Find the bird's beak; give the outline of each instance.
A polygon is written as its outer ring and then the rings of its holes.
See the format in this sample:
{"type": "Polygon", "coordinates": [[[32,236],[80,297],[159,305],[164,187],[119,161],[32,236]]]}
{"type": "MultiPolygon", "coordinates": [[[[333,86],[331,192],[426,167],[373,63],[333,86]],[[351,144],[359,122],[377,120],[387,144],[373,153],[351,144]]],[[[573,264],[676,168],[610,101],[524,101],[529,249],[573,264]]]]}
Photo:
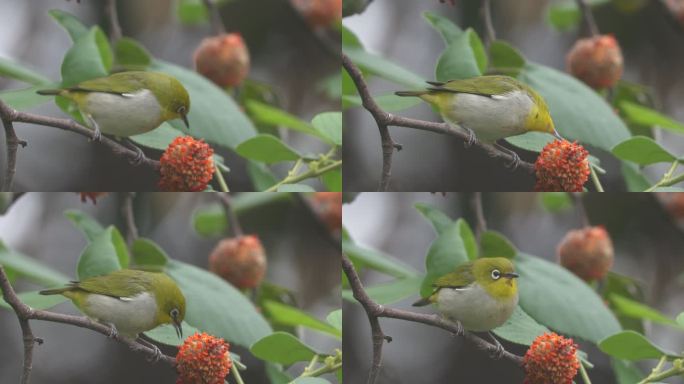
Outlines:
{"type": "Polygon", "coordinates": [[[559,134],[555,128],[553,128],[553,135],[560,140],[564,140],[564,138],[559,134]]]}
{"type": "Polygon", "coordinates": [[[190,129],[189,124],[187,117],[187,114],[183,114],[181,117],[185,125],[188,129],[190,129]]]}
{"type": "Polygon", "coordinates": [[[511,273],[505,273],[504,272],[503,277],[510,279],[517,278],[519,278],[519,276],[518,274],[514,272],[509,272],[511,273]]]}
{"type": "Polygon", "coordinates": [[[181,322],[177,321],[179,320],[174,319],[173,321],[173,325],[179,338],[179,339],[183,339],[182,335],[183,335],[181,322]]]}

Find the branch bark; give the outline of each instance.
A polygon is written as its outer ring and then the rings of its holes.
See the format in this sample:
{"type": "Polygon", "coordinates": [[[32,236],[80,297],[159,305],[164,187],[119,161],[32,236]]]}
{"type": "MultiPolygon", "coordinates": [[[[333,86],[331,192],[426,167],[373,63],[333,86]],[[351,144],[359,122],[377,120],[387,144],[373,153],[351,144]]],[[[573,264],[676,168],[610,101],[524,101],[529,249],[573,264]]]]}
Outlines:
{"type": "MultiPolygon", "coordinates": [[[[35,343],[42,344],[43,340],[34,336],[31,329],[29,320],[37,320],[67,324],[89,329],[100,333],[109,336],[111,329],[107,326],[93,321],[86,317],[67,315],[41,310],[36,310],[28,306],[21,301],[12,287],[4,269],[1,265],[0,267],[0,288],[4,299],[13,309],[19,321],[23,336],[24,348],[24,363],[21,384],[28,384],[30,381],[30,376],[32,368],[33,354],[33,347],[35,343]]],[[[146,355],[151,359],[155,357],[155,350],[137,342],[119,335],[116,335],[112,338],[124,344],[134,350],[139,351],[146,355]]],[[[159,360],[163,361],[174,367],[176,362],[174,357],[162,354],[159,360]]]]}
{"type": "Polygon", "coordinates": [[[494,41],[496,40],[496,35],[492,20],[491,11],[491,0],[483,0],[482,4],[482,8],[483,18],[485,26],[485,44],[488,46],[494,41]]]}
{"type": "Polygon", "coordinates": [[[105,12],[109,22],[110,37],[110,41],[113,43],[120,39],[122,36],[122,31],[119,22],[118,17],[116,0],[107,0],[105,7],[105,12]]]}
{"type": "Polygon", "coordinates": [[[576,0],[577,5],[583,18],[585,24],[588,29],[591,36],[596,36],[600,34],[599,30],[590,7],[585,0],[576,0]]]}
{"type": "MultiPolygon", "coordinates": [[[[384,334],[379,322],[379,318],[385,317],[415,322],[437,327],[458,335],[460,331],[458,324],[447,320],[437,315],[431,315],[418,313],[386,307],[375,302],[368,296],[350,259],[343,252],[342,257],[342,268],[349,281],[354,297],[363,307],[368,317],[371,328],[373,347],[373,361],[366,384],[374,384],[378,377],[382,364],[382,353],[384,341],[391,342],[392,338],[384,334]]],[[[480,350],[492,354],[497,351],[498,347],[470,332],[466,331],[462,335],[464,339],[480,350]]],[[[523,362],[523,357],[504,351],[502,356],[521,367],[523,362]]]]}
{"type": "Polygon", "coordinates": [[[124,197],[122,205],[122,211],[126,226],[126,240],[129,247],[130,248],[132,244],[139,236],[138,228],[135,222],[135,218],[133,206],[133,200],[135,196],[135,192],[124,192],[124,197]]]}
{"type": "Polygon", "coordinates": [[[486,220],[484,216],[481,192],[474,192],[471,198],[471,204],[473,212],[475,216],[475,234],[478,241],[480,240],[481,234],[487,230],[486,220]]]}
{"type": "Polygon", "coordinates": [[[225,34],[226,30],[217,7],[213,0],[202,0],[209,14],[212,31],[215,35],[225,34]]]}
{"type": "MultiPolygon", "coordinates": [[[[362,100],[362,105],[374,118],[380,132],[383,154],[383,163],[379,191],[386,191],[389,183],[391,173],[393,149],[401,150],[402,146],[392,140],[388,128],[390,126],[397,126],[433,132],[453,136],[466,141],[469,135],[445,123],[437,123],[397,116],[387,112],[380,108],[371,96],[367,85],[359,68],[343,52],[342,57],[343,66],[352,79],[362,100]]],[[[483,144],[478,141],[472,145],[482,150],[492,157],[502,160],[504,164],[509,164],[514,160],[513,156],[501,151],[490,145],[483,144]]],[[[520,161],[518,168],[530,173],[534,172],[534,167],[531,163],[520,161]]]]}
{"type": "Polygon", "coordinates": [[[13,122],[11,118],[13,110],[10,108],[0,100],[0,119],[1,119],[5,130],[5,134],[7,151],[7,165],[4,182],[0,190],[6,192],[11,191],[13,186],[13,179],[16,172],[16,160],[18,145],[24,147],[28,144],[25,141],[19,140],[14,129],[13,122]]]}
{"type": "Polygon", "coordinates": [[[215,194],[222,205],[224,209],[225,214],[229,224],[230,229],[235,237],[243,236],[243,231],[238,218],[232,206],[231,202],[231,198],[229,193],[224,193],[220,192],[215,194]]]}

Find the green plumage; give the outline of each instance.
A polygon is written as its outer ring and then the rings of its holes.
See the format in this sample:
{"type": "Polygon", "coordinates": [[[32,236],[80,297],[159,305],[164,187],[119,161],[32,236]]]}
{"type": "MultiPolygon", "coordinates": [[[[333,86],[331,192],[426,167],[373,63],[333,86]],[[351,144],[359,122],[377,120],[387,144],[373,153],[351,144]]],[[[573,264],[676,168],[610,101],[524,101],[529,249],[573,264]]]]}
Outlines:
{"type": "Polygon", "coordinates": [[[69,297],[69,293],[80,292],[94,293],[118,298],[135,296],[141,293],[154,290],[155,280],[150,277],[150,272],[126,269],[113,272],[107,275],[91,277],[81,281],[74,281],[70,283],[65,287],[40,291],[40,294],[45,295],[62,294],[69,297]]]}

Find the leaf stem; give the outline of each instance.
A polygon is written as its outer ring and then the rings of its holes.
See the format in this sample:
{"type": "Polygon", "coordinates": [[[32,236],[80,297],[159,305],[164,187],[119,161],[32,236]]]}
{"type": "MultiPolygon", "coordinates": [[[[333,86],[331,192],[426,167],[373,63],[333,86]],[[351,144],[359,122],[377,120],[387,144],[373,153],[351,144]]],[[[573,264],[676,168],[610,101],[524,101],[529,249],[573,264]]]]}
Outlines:
{"type": "Polygon", "coordinates": [[[672,163],[672,164],[668,171],[664,174],[662,178],[652,186],[643,192],[651,192],[660,187],[666,186],[670,186],[678,183],[684,180],[684,173],[678,176],[673,178],[672,176],[676,170],[679,164],[679,158],[672,163]]]}
{"type": "Polygon", "coordinates": [[[222,192],[229,192],[229,189],[221,171],[217,165],[215,165],[215,173],[217,177],[218,182],[222,192]]]}
{"type": "Polygon", "coordinates": [[[236,364],[232,364],[231,369],[231,371],[233,374],[237,383],[240,384],[245,384],[240,374],[236,364]]]}
{"type": "MultiPolygon", "coordinates": [[[[273,192],[277,191],[278,187],[284,184],[291,184],[295,183],[311,178],[317,177],[327,172],[342,167],[342,160],[337,160],[325,166],[320,168],[316,167],[311,168],[302,174],[296,175],[291,170],[288,174],[288,176],[276,184],[265,190],[265,192],[273,192]]],[[[298,166],[296,164],[293,170],[298,166]]]]}
{"type": "Polygon", "coordinates": [[[676,359],[673,363],[673,367],[663,372],[659,372],[667,359],[667,355],[661,356],[661,358],[657,366],[652,370],[651,374],[637,384],[642,384],[659,382],[665,379],[670,377],[679,375],[684,374],[684,359],[676,359]]]}
{"type": "Polygon", "coordinates": [[[590,170],[592,181],[596,188],[597,192],[604,192],[604,190],[594,167],[591,163],[590,166],[590,170]]]}
{"type": "Polygon", "coordinates": [[[584,361],[580,361],[580,371],[584,384],[591,384],[591,381],[584,365],[584,361]]]}

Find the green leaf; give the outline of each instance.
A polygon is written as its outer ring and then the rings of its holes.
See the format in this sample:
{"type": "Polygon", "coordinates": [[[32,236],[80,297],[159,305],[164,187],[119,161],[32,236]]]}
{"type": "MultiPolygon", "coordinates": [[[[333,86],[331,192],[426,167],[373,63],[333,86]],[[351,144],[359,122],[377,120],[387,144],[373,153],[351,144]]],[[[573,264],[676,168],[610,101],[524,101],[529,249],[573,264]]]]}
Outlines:
{"type": "MultiPolygon", "coordinates": [[[[413,107],[422,103],[421,99],[409,97],[399,97],[392,93],[373,97],[374,100],[378,106],[387,112],[398,112],[413,107]]],[[[342,102],[343,100],[342,108],[347,109],[351,107],[359,107],[363,104],[361,98],[357,95],[342,95],[342,102]]]]}
{"type": "MultiPolygon", "coordinates": [[[[477,54],[473,48],[472,41],[480,39],[472,29],[469,29],[451,42],[439,58],[435,70],[435,78],[439,81],[446,81],[454,79],[465,79],[480,76],[482,73],[478,61],[477,54]]],[[[477,47],[477,43],[473,44],[477,47]]],[[[482,48],[482,55],[484,51],[482,48]]]]}
{"type": "Polygon", "coordinates": [[[34,85],[46,85],[51,83],[51,80],[38,73],[27,68],[26,65],[14,62],[9,59],[0,57],[0,77],[7,77],[34,85]]]}
{"type": "Polygon", "coordinates": [[[282,366],[280,364],[268,363],[266,365],[266,373],[269,379],[271,384],[289,384],[293,380],[291,376],[287,373],[282,370],[282,366]]]}
{"type": "Polygon", "coordinates": [[[271,300],[265,300],[262,305],[271,321],[277,324],[291,326],[302,326],[329,334],[339,339],[341,338],[342,334],[340,330],[320,320],[297,308],[271,300]]]}
{"type": "Polygon", "coordinates": [[[633,163],[627,162],[622,162],[621,168],[621,172],[623,176],[628,192],[640,192],[648,189],[651,185],[650,181],[640,171],[639,167],[633,163]]]}
{"type": "Polygon", "coordinates": [[[99,234],[104,231],[104,227],[98,222],[93,218],[84,212],[77,210],[68,210],[63,213],[73,224],[76,228],[81,230],[89,241],[92,241],[99,234]]]}
{"type": "MultiPolygon", "coordinates": [[[[622,121],[615,113],[610,105],[594,91],[576,79],[564,73],[542,65],[528,62],[518,78],[538,91],[547,103],[556,128],[567,140],[573,140],[609,151],[617,144],[630,136],[629,131],[622,121]]],[[[553,139],[551,135],[534,132],[506,139],[512,144],[528,150],[539,152],[545,144],[553,139]]]]}
{"type": "Polygon", "coordinates": [[[463,240],[460,235],[462,218],[451,224],[441,232],[431,245],[426,258],[426,275],[421,285],[420,293],[422,297],[426,297],[431,294],[433,290],[432,285],[435,279],[448,273],[453,271],[459,265],[468,261],[467,252],[463,240]]]}
{"type": "Polygon", "coordinates": [[[482,233],[480,243],[481,250],[480,257],[504,257],[512,260],[518,252],[514,245],[503,235],[495,231],[487,231],[482,233]]]}
{"type": "Polygon", "coordinates": [[[488,59],[486,51],[484,46],[478,34],[474,30],[470,29],[465,33],[469,34],[470,41],[469,42],[475,58],[480,74],[484,73],[488,66],[488,59]]]}
{"type": "Polygon", "coordinates": [[[164,122],[160,126],[153,130],[142,134],[131,136],[130,139],[142,146],[159,150],[165,151],[169,145],[176,137],[185,135],[184,133],[172,126],[168,122],[164,122]]]}
{"type": "Polygon", "coordinates": [[[344,48],[358,48],[363,49],[363,46],[360,40],[353,32],[343,25],[341,29],[342,31],[342,44],[344,48]]]}
{"type": "Polygon", "coordinates": [[[513,70],[513,74],[517,75],[521,69],[525,66],[526,61],[523,55],[515,48],[506,42],[501,40],[495,40],[490,44],[489,53],[491,61],[490,64],[493,69],[513,70]]]}
{"type": "Polygon", "coordinates": [[[411,88],[424,88],[424,79],[420,76],[413,73],[403,68],[391,61],[358,48],[352,48],[344,47],[344,52],[352,61],[366,72],[373,74],[395,83],[411,88]]]}
{"type": "Polygon", "coordinates": [[[342,239],[342,249],[356,265],[366,267],[398,278],[413,277],[418,273],[413,268],[399,260],[378,251],[372,250],[358,246],[353,241],[346,239],[342,239]]]}
{"type": "Polygon", "coordinates": [[[326,172],[321,176],[321,180],[326,187],[328,191],[335,192],[342,192],[343,186],[342,171],[339,167],[338,169],[334,169],[326,172]]]}
{"type": "Polygon", "coordinates": [[[622,331],[609,336],[602,340],[598,344],[599,348],[605,353],[614,357],[632,361],[648,359],[658,359],[663,355],[674,357],[678,356],[676,353],[668,351],[658,346],[639,333],[632,331],[622,331]]]}
{"type": "Polygon", "coordinates": [[[76,42],[80,38],[88,33],[89,29],[77,18],[71,14],[61,10],[55,9],[48,12],[51,17],[60,25],[65,29],[71,38],[72,42],[76,42]]]}
{"type": "Polygon", "coordinates": [[[239,345],[248,346],[272,332],[270,327],[264,318],[256,310],[252,303],[238,290],[218,276],[200,268],[175,260],[170,260],[167,264],[167,272],[178,284],[186,299],[187,304],[185,320],[200,330],[207,332],[239,345]]]}
{"type": "Polygon", "coordinates": [[[83,35],[76,40],[71,48],[66,53],[61,66],[62,84],[63,87],[71,86],[86,80],[107,76],[112,64],[112,53],[108,42],[103,32],[97,27],[93,27],[87,34],[83,35]]]}
{"type": "Polygon", "coordinates": [[[425,203],[417,203],[414,207],[429,221],[430,221],[434,228],[437,234],[441,233],[450,226],[453,222],[453,220],[440,210],[435,207],[425,203]]]}
{"type": "Polygon", "coordinates": [[[314,189],[310,186],[303,184],[283,184],[279,186],[278,185],[277,192],[315,192],[315,189],[314,189]]]}
{"type": "Polygon", "coordinates": [[[0,92],[0,99],[13,108],[19,110],[26,110],[42,104],[45,104],[53,99],[51,96],[39,95],[35,92],[42,89],[58,87],[58,84],[50,84],[43,86],[37,86],[23,89],[11,90],[0,92]]]}
{"type": "Polygon", "coordinates": [[[306,134],[321,138],[328,142],[328,138],[324,136],[310,124],[283,110],[261,102],[253,100],[246,100],[245,107],[249,114],[257,123],[275,126],[282,126],[306,134]]]}
{"type": "Polygon", "coordinates": [[[150,54],[140,43],[133,39],[125,37],[123,37],[116,41],[114,48],[114,52],[117,64],[124,67],[129,70],[143,70],[151,63],[152,59],[150,54]]]}
{"type": "Polygon", "coordinates": [[[635,103],[624,101],[619,104],[621,110],[625,115],[626,119],[631,123],[649,126],[655,126],[675,132],[680,133],[684,133],[684,124],[676,121],[664,115],[653,109],[635,103]]]}
{"type": "Polygon", "coordinates": [[[343,328],[342,327],[343,318],[342,315],[342,311],[343,310],[340,309],[330,312],[326,318],[326,321],[335,328],[341,332],[343,328]]]}
{"type": "Polygon", "coordinates": [[[62,285],[72,279],[64,275],[29,257],[15,251],[8,249],[4,243],[0,240],[0,264],[9,270],[36,283],[46,286],[55,286],[62,285]]]}
{"type": "Polygon", "coordinates": [[[639,382],[642,378],[643,374],[639,368],[633,363],[628,361],[612,358],[611,362],[617,383],[620,384],[631,384],[639,382]]]}
{"type": "Polygon", "coordinates": [[[463,30],[447,18],[437,14],[430,12],[424,12],[422,15],[431,26],[438,32],[439,32],[447,46],[462,34],[463,30]]]}
{"type": "Polygon", "coordinates": [[[179,339],[173,326],[168,324],[157,327],[149,331],[144,332],[145,335],[153,340],[166,345],[175,346],[179,346],[189,337],[197,333],[201,333],[201,331],[184,321],[181,324],[183,332],[183,339],[179,339]]]}
{"type": "Polygon", "coordinates": [[[121,236],[115,227],[111,226],[95,236],[85,248],[79,259],[77,267],[77,275],[80,280],[84,280],[90,277],[104,275],[126,267],[121,261],[117,253],[117,249],[114,244],[116,233],[121,236]]]}
{"type": "Polygon", "coordinates": [[[342,145],[342,112],[325,112],[317,115],[313,118],[312,123],[313,127],[317,130],[322,137],[326,138],[326,141],[338,146],[342,145]]]}
{"type": "Polygon", "coordinates": [[[538,323],[531,317],[518,305],[511,316],[505,324],[493,330],[493,333],[502,338],[511,342],[523,345],[531,345],[537,336],[550,332],[548,328],[538,323]]]}
{"type": "Polygon", "coordinates": [[[275,332],[263,338],[254,343],[250,348],[250,350],[254,356],[263,360],[288,365],[301,361],[309,361],[317,354],[322,355],[313,348],[307,345],[289,333],[281,332],[275,332]]]}
{"type": "Polygon", "coordinates": [[[247,171],[256,191],[263,191],[276,184],[278,181],[274,174],[264,165],[260,163],[253,161],[247,160],[247,171]]]}
{"type": "Polygon", "coordinates": [[[572,201],[569,196],[567,192],[544,192],[539,194],[541,203],[546,210],[550,212],[559,212],[564,211],[573,206],[572,201]]]}
{"type": "Polygon", "coordinates": [[[327,380],[319,377],[299,377],[292,381],[292,384],[329,384],[331,383],[327,380]]]}
{"type": "Polygon", "coordinates": [[[676,327],[680,327],[680,324],[666,316],[657,310],[639,302],[616,294],[611,294],[609,298],[611,302],[614,306],[614,310],[620,315],[635,318],[652,321],[658,323],[676,327]]]}
{"type": "MultiPolygon", "coordinates": [[[[225,234],[228,228],[224,210],[219,204],[216,204],[196,210],[193,216],[193,226],[196,232],[203,236],[213,236],[225,234]]],[[[262,193],[258,194],[241,194],[233,198],[232,203],[233,210],[239,215],[250,210],[258,208],[265,205],[279,201],[289,201],[291,198],[289,194],[273,193],[262,193]]]]}
{"type": "MultiPolygon", "coordinates": [[[[18,293],[17,295],[22,302],[27,305],[34,309],[41,310],[51,308],[69,299],[61,295],[41,295],[36,291],[31,292],[26,292],[18,293]]],[[[3,300],[5,299],[0,296],[0,308],[11,309],[10,305],[3,300]]]]}
{"type": "Polygon", "coordinates": [[[662,162],[672,162],[676,160],[676,157],[662,147],[652,139],[644,136],[634,136],[618,144],[612,149],[612,153],[617,157],[623,160],[631,161],[641,165],[647,165],[662,162]]]}
{"type": "MultiPolygon", "coordinates": [[[[383,283],[367,287],[366,292],[374,301],[382,305],[387,305],[395,303],[409,297],[417,295],[420,290],[421,284],[424,277],[422,276],[417,276],[413,277],[396,279],[386,283],[383,283]]],[[[349,301],[356,301],[353,297],[353,292],[348,289],[342,290],[342,297],[349,301]]]]}
{"type": "Polygon", "coordinates": [[[175,77],[182,83],[189,93],[191,101],[191,107],[188,115],[190,130],[183,128],[183,123],[178,120],[172,121],[171,125],[175,128],[196,137],[202,138],[209,142],[233,149],[246,140],[256,135],[256,131],[252,123],[240,109],[233,99],[220,88],[202,76],[191,70],[160,60],[154,60],[150,66],[151,70],[161,71],[175,77]]]}
{"type": "Polygon", "coordinates": [[[554,263],[519,252],[516,258],[516,270],[520,275],[519,281],[520,307],[538,322],[558,332],[596,342],[620,330],[620,324],[601,299],[586,283],[564,268],[554,263]]]}
{"type": "Polygon", "coordinates": [[[131,246],[131,250],[135,264],[141,266],[164,266],[168,262],[169,258],[165,251],[153,241],[149,239],[140,237],[140,238],[135,239],[131,246]]]}
{"type": "Polygon", "coordinates": [[[285,161],[294,161],[302,157],[298,152],[290,147],[275,136],[264,134],[259,134],[252,138],[243,142],[236,147],[236,152],[243,157],[253,160],[269,163],[273,163],[285,161]]]}
{"type": "Polygon", "coordinates": [[[198,0],[182,0],[177,3],[176,13],[181,23],[191,25],[206,23],[208,20],[208,13],[206,8],[202,2],[198,0]]]}

